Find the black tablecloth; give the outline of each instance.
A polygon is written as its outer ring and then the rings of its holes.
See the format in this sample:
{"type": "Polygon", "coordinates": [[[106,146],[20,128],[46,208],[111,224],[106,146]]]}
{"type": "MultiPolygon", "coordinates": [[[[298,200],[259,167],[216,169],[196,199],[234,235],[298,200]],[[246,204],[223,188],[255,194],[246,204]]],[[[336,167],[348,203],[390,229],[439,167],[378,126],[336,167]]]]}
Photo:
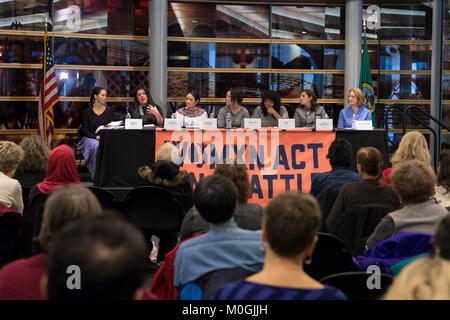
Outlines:
{"type": "Polygon", "coordinates": [[[377,148],[383,156],[383,169],[387,169],[389,159],[388,154],[388,150],[386,133],[384,129],[375,129],[371,130],[364,131],[346,130],[337,130],[336,134],[336,138],[343,138],[348,140],[352,144],[353,156],[352,166],[352,170],[357,171],[356,160],[356,154],[358,150],[362,147],[369,147],[369,146],[377,148]]]}
{"type": "Polygon", "coordinates": [[[136,130],[112,129],[110,130],[101,130],[101,138],[97,154],[96,169],[94,181],[94,186],[105,187],[124,187],[128,186],[133,187],[139,183],[139,177],[137,173],[138,168],[144,165],[152,165],[155,160],[155,129],[136,130]]]}

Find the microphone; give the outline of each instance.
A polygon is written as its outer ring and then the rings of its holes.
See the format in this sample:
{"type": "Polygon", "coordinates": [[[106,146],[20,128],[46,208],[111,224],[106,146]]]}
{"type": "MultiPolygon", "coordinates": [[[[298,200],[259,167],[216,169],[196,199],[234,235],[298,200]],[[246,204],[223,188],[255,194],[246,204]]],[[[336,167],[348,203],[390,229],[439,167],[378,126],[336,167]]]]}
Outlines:
{"type": "Polygon", "coordinates": [[[186,128],[185,121],[186,107],[185,105],[184,107],[183,110],[184,108],[183,119],[182,128],[186,128]]]}

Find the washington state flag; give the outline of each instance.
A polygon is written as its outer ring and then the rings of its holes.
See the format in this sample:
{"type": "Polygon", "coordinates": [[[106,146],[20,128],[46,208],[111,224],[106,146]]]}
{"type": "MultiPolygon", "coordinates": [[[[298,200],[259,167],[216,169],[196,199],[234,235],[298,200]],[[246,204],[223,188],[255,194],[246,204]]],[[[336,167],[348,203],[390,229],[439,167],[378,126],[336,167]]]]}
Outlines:
{"type": "Polygon", "coordinates": [[[361,66],[360,79],[359,88],[364,92],[366,99],[366,104],[367,108],[371,111],[372,117],[372,123],[374,128],[376,128],[377,121],[376,114],[374,99],[374,92],[372,82],[371,70],[369,57],[368,53],[368,49],[366,36],[364,33],[364,44],[362,62],[361,66]]]}

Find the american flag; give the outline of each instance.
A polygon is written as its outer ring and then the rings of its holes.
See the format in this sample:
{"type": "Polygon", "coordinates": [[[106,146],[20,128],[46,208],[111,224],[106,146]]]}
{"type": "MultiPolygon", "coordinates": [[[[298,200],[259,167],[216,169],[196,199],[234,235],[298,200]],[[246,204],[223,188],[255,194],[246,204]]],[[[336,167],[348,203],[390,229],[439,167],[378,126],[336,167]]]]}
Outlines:
{"type": "Polygon", "coordinates": [[[45,32],[44,42],[45,48],[44,54],[43,73],[44,77],[41,83],[39,98],[38,116],[37,133],[42,136],[49,145],[51,144],[52,137],[54,133],[54,121],[53,106],[59,101],[58,90],[54,67],[53,61],[52,44],[51,37],[48,37],[48,32],[45,32]]]}

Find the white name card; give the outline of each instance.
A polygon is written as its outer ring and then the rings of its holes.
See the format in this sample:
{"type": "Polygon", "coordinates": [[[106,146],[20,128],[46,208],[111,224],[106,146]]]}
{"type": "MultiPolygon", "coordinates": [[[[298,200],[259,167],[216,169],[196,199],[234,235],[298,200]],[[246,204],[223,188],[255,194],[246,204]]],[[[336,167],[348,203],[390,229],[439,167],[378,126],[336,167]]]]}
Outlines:
{"type": "Polygon", "coordinates": [[[167,129],[180,129],[181,127],[181,125],[177,119],[171,118],[165,118],[164,121],[164,128],[167,129]]]}
{"type": "Polygon", "coordinates": [[[316,119],[316,130],[333,130],[333,119],[316,119]]]}
{"type": "Polygon", "coordinates": [[[202,129],[213,129],[217,128],[217,118],[206,118],[208,119],[203,119],[202,124],[202,129]]]}
{"type": "Polygon", "coordinates": [[[372,121],[373,120],[362,120],[360,121],[355,121],[355,129],[358,130],[373,130],[372,121]]]}
{"type": "Polygon", "coordinates": [[[295,119],[278,119],[278,128],[281,129],[294,129],[295,127],[295,119]]]}
{"type": "Polygon", "coordinates": [[[261,128],[261,119],[259,118],[244,118],[244,128],[257,129],[261,128]]]}
{"type": "Polygon", "coordinates": [[[125,119],[125,129],[142,129],[143,125],[143,120],[141,119],[125,119]]]}

